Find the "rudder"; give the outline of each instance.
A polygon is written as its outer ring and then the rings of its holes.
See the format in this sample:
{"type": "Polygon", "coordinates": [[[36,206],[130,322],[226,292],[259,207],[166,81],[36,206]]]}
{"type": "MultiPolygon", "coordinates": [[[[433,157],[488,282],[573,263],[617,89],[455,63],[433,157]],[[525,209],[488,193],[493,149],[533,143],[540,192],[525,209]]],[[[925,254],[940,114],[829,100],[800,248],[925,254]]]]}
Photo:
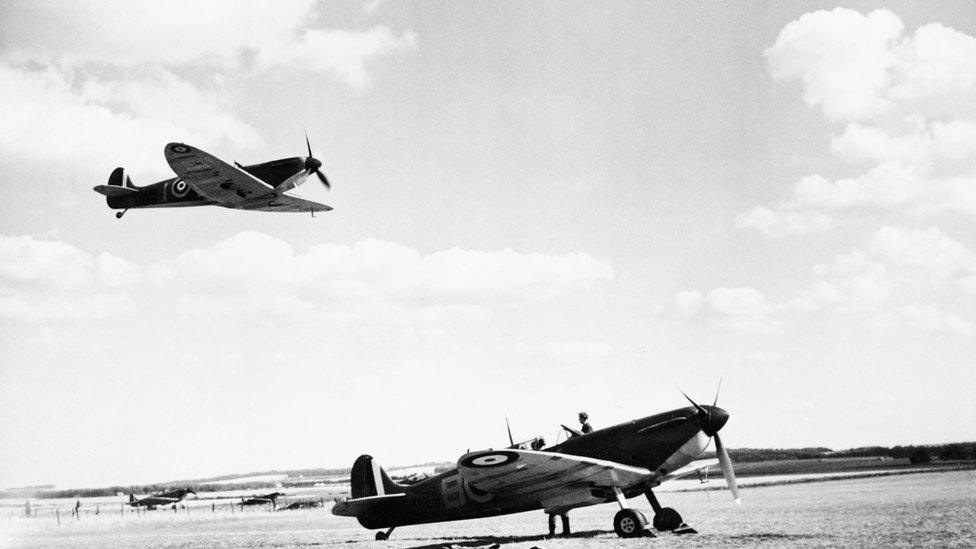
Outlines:
{"type": "Polygon", "coordinates": [[[111,174],[106,185],[95,186],[94,190],[106,196],[119,196],[128,194],[138,189],[133,183],[123,167],[117,167],[111,174]]]}
{"type": "Polygon", "coordinates": [[[393,481],[378,463],[369,455],[361,455],[354,463],[351,473],[351,498],[357,498],[405,492],[404,488],[393,481]]]}

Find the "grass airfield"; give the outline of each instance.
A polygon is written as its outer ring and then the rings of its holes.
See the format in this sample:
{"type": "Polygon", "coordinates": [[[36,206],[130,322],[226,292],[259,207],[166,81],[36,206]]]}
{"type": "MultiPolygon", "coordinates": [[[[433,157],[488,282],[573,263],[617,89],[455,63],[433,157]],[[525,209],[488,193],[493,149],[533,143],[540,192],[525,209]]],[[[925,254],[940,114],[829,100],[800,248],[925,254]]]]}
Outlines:
{"type": "MultiPolygon", "coordinates": [[[[161,510],[137,515],[106,504],[98,515],[82,513],[78,518],[62,515],[60,524],[51,516],[23,517],[6,508],[0,525],[0,547],[340,547],[453,548],[502,546],[532,548],[592,547],[611,548],[634,547],[976,547],[976,470],[909,474],[774,486],[744,487],[742,506],[733,505],[726,491],[701,492],[661,491],[662,503],[676,508],[701,534],[685,536],[662,534],[656,538],[622,539],[613,534],[611,522],[618,506],[610,504],[575,510],[570,514],[575,534],[570,538],[546,539],[546,517],[541,511],[477,520],[403,527],[396,530],[388,542],[374,542],[374,532],[361,528],[355,520],[332,516],[329,507],[276,513],[259,508],[233,512],[218,507],[214,513],[208,502],[197,502],[184,511],[161,510]]],[[[630,504],[649,512],[647,501],[635,497],[630,504]]],[[[83,501],[84,510],[93,502],[83,501]]]]}

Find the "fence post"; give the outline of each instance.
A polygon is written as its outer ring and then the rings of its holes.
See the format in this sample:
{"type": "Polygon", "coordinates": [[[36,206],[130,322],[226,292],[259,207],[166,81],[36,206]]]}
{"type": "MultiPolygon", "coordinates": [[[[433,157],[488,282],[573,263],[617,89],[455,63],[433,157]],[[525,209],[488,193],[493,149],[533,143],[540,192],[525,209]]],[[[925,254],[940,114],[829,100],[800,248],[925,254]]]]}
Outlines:
{"type": "Polygon", "coordinates": [[[59,508],[56,508],[56,511],[57,523],[60,527],[61,522],[60,517],[60,513],[59,508]]]}

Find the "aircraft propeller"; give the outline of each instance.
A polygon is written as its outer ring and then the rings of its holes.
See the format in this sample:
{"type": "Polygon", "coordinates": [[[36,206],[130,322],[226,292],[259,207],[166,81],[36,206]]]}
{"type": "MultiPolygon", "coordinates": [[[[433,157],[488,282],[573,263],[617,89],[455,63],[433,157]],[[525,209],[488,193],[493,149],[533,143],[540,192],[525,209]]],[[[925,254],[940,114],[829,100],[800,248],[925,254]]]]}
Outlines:
{"type": "Polygon", "coordinates": [[[717,457],[724,477],[735,502],[741,503],[732,463],[727,451],[718,432],[729,419],[729,414],[716,406],[719,392],[721,388],[721,380],[720,378],[713,405],[708,409],[702,407],[679,389],[682,394],[698,411],[698,419],[705,434],[715,440],[717,457]]]}
{"type": "Polygon", "coordinates": [[[331,184],[325,176],[320,170],[322,163],[321,161],[313,157],[309,139],[306,130],[305,134],[308,152],[308,156],[305,162],[305,169],[308,170],[309,174],[315,173],[321,182],[327,189],[331,190],[331,184]]]}

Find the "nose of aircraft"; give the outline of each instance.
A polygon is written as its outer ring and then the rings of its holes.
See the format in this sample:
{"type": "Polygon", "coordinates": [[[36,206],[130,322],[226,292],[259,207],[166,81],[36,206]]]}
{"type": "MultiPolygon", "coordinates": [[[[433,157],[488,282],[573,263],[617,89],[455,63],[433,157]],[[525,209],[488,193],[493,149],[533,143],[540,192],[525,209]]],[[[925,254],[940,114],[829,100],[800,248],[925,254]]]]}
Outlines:
{"type": "Polygon", "coordinates": [[[313,157],[308,157],[305,162],[305,167],[311,172],[317,171],[322,166],[322,162],[317,159],[313,157]]]}
{"type": "Polygon", "coordinates": [[[708,411],[707,416],[701,419],[702,425],[702,429],[706,435],[713,436],[725,425],[729,418],[729,413],[723,409],[715,406],[703,406],[703,408],[708,411]]]}

